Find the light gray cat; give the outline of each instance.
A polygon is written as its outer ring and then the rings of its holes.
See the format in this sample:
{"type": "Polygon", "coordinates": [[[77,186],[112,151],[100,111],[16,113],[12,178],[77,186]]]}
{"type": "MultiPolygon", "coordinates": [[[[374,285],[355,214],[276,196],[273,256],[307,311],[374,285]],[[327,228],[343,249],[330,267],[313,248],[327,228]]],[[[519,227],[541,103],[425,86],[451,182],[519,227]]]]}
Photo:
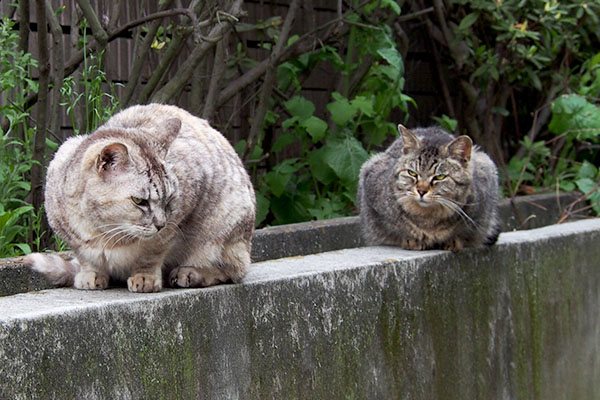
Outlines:
{"type": "Polygon", "coordinates": [[[48,168],[45,192],[45,208],[51,228],[74,250],[75,258],[67,262],[55,254],[30,254],[25,260],[33,269],[46,275],[54,284],[85,289],[105,289],[110,278],[127,282],[129,290],[135,292],[154,292],[162,290],[164,278],[172,287],[201,287],[229,281],[238,282],[245,276],[250,262],[251,241],[255,220],[255,196],[250,180],[241,161],[227,140],[204,121],[175,106],[151,104],[131,107],[117,114],[92,134],[72,137],[60,147],[48,168]]]}
{"type": "Polygon", "coordinates": [[[490,245],[496,242],[499,233],[498,206],[498,181],[497,170],[492,160],[466,136],[455,137],[436,127],[422,128],[411,131],[399,124],[400,137],[384,152],[374,156],[364,164],[361,170],[358,191],[361,225],[364,236],[369,244],[395,245],[407,249],[443,249],[458,251],[463,248],[483,244],[490,245]]]}

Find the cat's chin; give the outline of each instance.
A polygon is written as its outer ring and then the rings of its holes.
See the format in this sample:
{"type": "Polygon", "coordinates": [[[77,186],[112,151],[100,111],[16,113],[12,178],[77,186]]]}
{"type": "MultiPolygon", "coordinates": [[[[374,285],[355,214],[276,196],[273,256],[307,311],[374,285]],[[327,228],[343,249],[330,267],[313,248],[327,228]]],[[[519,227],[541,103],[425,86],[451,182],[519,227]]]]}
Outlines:
{"type": "Polygon", "coordinates": [[[450,211],[437,202],[425,199],[411,199],[404,202],[402,206],[405,211],[411,214],[422,217],[429,216],[434,216],[438,218],[448,217],[451,213],[450,211]]]}

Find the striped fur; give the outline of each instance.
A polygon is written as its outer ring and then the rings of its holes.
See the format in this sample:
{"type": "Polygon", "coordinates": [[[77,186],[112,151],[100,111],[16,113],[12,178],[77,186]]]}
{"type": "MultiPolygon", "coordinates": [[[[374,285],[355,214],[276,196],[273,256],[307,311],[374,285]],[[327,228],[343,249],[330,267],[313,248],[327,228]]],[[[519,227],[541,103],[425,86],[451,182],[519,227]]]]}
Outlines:
{"type": "Polygon", "coordinates": [[[431,249],[438,248],[457,251],[463,248],[485,244],[490,245],[496,242],[499,230],[498,209],[498,196],[499,192],[497,171],[493,162],[484,152],[473,146],[467,135],[456,138],[438,128],[420,128],[413,132],[399,125],[400,137],[384,152],[376,155],[366,162],[361,169],[358,192],[362,233],[369,244],[395,245],[410,249],[431,249]]]}
{"type": "Polygon", "coordinates": [[[245,275],[250,262],[250,253],[255,214],[255,196],[250,180],[240,159],[226,139],[202,120],[175,106],[153,104],[130,107],[114,116],[94,133],[70,138],[58,150],[48,169],[45,193],[45,208],[50,225],[75,253],[74,262],[61,262],[57,256],[35,254],[25,258],[34,270],[44,273],[57,285],[72,285],[81,289],[102,289],[108,286],[109,279],[126,281],[130,290],[136,292],[160,291],[164,283],[177,287],[206,286],[229,281],[239,282],[245,275]]]}

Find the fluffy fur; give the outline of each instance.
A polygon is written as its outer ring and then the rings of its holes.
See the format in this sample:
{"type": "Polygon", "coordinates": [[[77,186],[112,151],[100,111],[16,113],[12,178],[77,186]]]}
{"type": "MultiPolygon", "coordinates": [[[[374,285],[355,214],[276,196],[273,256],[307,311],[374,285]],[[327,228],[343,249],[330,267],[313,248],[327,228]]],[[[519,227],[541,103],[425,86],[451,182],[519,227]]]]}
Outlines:
{"type": "Polygon", "coordinates": [[[115,115],[94,133],[70,138],[60,147],[48,168],[45,192],[45,208],[50,226],[74,250],[75,258],[69,261],[48,254],[32,254],[25,261],[57,285],[73,285],[80,289],[105,289],[111,279],[126,281],[130,292],[159,292],[165,282],[175,287],[199,287],[230,281],[239,282],[245,275],[250,262],[251,241],[255,220],[255,196],[250,180],[238,156],[224,137],[202,120],[175,106],[153,104],[131,107],[115,115]]]}
{"type": "Polygon", "coordinates": [[[368,243],[391,245],[417,250],[438,248],[458,251],[464,247],[495,244],[499,233],[498,208],[498,183],[497,170],[492,160],[484,152],[473,146],[470,138],[466,136],[455,137],[436,127],[409,130],[399,124],[400,137],[384,152],[376,155],[363,165],[360,174],[358,193],[362,231],[368,243]]]}

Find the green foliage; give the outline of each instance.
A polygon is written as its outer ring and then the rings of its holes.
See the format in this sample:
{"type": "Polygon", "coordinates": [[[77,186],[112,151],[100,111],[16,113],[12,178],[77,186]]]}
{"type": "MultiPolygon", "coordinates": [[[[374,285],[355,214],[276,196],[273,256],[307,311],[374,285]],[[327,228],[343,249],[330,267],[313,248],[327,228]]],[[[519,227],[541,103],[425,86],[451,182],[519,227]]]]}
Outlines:
{"type": "Polygon", "coordinates": [[[582,78],[577,89],[578,94],[569,94],[561,96],[551,104],[552,117],[548,127],[549,132],[555,136],[551,139],[532,142],[526,137],[522,142],[528,154],[524,158],[513,157],[507,166],[507,181],[510,185],[510,194],[516,194],[523,185],[541,188],[553,188],[565,191],[579,190],[587,197],[595,214],[600,214],[600,176],[598,168],[600,141],[600,106],[598,106],[600,91],[597,78],[599,57],[595,56],[591,61],[584,64],[581,73],[582,78]],[[596,97],[585,97],[579,94],[593,95],[596,97]]]}
{"type": "Polygon", "coordinates": [[[454,30],[456,37],[456,44],[461,43],[462,61],[471,73],[471,79],[478,82],[480,87],[485,88],[491,80],[496,81],[503,79],[540,90],[544,89],[544,84],[560,78],[568,64],[561,59],[567,53],[570,58],[585,60],[589,55],[589,44],[598,39],[597,25],[600,21],[600,3],[592,2],[545,0],[502,0],[496,1],[478,0],[474,1],[454,0],[453,3],[470,11],[458,23],[454,30]]]}
{"type": "MultiPolygon", "coordinates": [[[[79,134],[82,128],[84,132],[92,132],[116,112],[120,104],[115,92],[113,83],[108,81],[102,67],[103,51],[97,54],[86,54],[79,80],[72,76],[65,78],[60,90],[63,101],[60,105],[65,106],[75,134],[79,134]],[[83,107],[83,120],[79,124],[76,117],[78,107],[83,107]]],[[[83,18],[80,28],[84,34],[80,45],[85,48],[87,41],[87,20],[83,18]]]]}
{"type": "MultiPolygon", "coordinates": [[[[37,84],[31,77],[31,70],[38,65],[30,54],[21,52],[17,45],[19,38],[13,22],[7,18],[0,20],[0,96],[7,100],[0,104],[0,116],[9,123],[2,123],[9,128],[0,132],[0,257],[8,257],[42,250],[40,246],[41,240],[47,233],[42,230],[43,210],[36,210],[27,201],[31,189],[30,176],[31,169],[34,164],[32,151],[35,128],[29,124],[30,115],[25,106],[25,99],[28,94],[37,92],[38,88],[37,84]]],[[[77,104],[85,108],[85,116],[82,128],[89,132],[94,129],[117,109],[118,103],[116,97],[106,93],[105,88],[111,88],[101,67],[101,55],[87,55],[80,82],[76,82],[72,77],[66,79],[61,89],[67,110],[76,128],[74,115],[77,104]],[[77,92],[78,86],[82,88],[81,93],[77,92]]],[[[56,249],[64,249],[64,244],[56,236],[54,240],[56,249]]],[[[47,140],[48,147],[52,150],[56,150],[58,143],[47,140]]],[[[85,37],[81,45],[86,44],[85,37]]]]}
{"type": "Polygon", "coordinates": [[[30,78],[29,69],[36,66],[36,62],[32,59],[30,54],[24,53],[18,49],[18,35],[13,29],[14,23],[7,18],[0,20],[0,96],[12,99],[0,104],[0,116],[8,122],[6,131],[0,129],[0,257],[10,256],[30,252],[32,248],[27,244],[30,232],[30,225],[38,215],[33,208],[25,200],[30,190],[28,175],[33,164],[31,150],[34,131],[28,124],[29,115],[24,106],[26,94],[37,91],[37,84],[30,78]]]}
{"type": "MultiPolygon", "coordinates": [[[[266,127],[280,123],[283,130],[266,150],[262,148],[265,144],[261,139],[255,147],[251,159],[257,160],[266,153],[277,158],[292,149],[299,153],[298,157],[285,159],[274,165],[264,174],[256,166],[253,170],[258,202],[257,225],[288,223],[345,216],[356,212],[356,189],[360,168],[369,156],[370,147],[383,144],[384,140],[396,134],[395,125],[387,121],[393,108],[407,112],[407,104],[413,100],[401,92],[404,86],[404,68],[390,29],[385,24],[371,25],[355,14],[347,17],[356,23],[351,29],[346,57],[342,58],[340,49],[327,46],[280,65],[277,71],[280,92],[291,90],[294,94],[280,105],[274,102],[271,121],[265,123],[266,127]],[[344,93],[334,92],[324,110],[317,110],[315,104],[301,95],[300,77],[305,76],[323,63],[327,63],[340,73],[344,93]],[[374,60],[357,85],[351,88],[351,81],[363,63],[369,59],[374,60]]],[[[372,13],[378,6],[387,7],[395,13],[401,11],[395,1],[369,3],[364,10],[372,13]]]]}

